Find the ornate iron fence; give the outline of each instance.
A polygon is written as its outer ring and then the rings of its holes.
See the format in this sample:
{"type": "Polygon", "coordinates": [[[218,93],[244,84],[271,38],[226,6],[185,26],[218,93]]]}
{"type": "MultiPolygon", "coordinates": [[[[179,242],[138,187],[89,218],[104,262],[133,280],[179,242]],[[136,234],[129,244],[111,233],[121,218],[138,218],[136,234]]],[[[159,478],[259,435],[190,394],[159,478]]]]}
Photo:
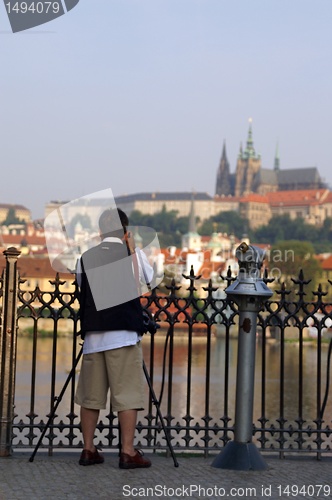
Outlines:
{"type": "MultiPolygon", "coordinates": [[[[210,281],[204,283],[191,272],[182,286],[171,281],[162,295],[157,288],[141,299],[143,306],[162,326],[159,334],[143,337],[144,351],[151,382],[157,394],[167,431],[175,451],[211,453],[220,450],[234,435],[234,354],[236,347],[238,310],[222,291],[234,279],[229,273],[215,284],[210,281]],[[195,360],[199,357],[199,372],[195,360]]],[[[272,284],[275,294],[265,305],[258,318],[255,411],[253,426],[254,441],[263,453],[278,453],[281,458],[286,453],[314,453],[318,457],[331,452],[332,429],[331,424],[332,404],[329,395],[329,362],[331,354],[329,335],[332,305],[324,302],[325,293],[320,285],[310,301],[306,300],[307,283],[301,271],[299,278],[293,281],[296,300],[288,300],[290,292],[282,285],[272,284]],[[308,327],[316,337],[308,343],[308,327]]],[[[19,278],[16,266],[18,252],[10,248],[6,254],[7,266],[2,277],[0,295],[2,300],[0,358],[1,395],[0,406],[1,421],[0,436],[1,456],[9,455],[12,448],[34,448],[56,403],[57,397],[80,350],[78,298],[78,291],[74,278],[69,280],[72,290],[68,290],[68,283],[56,276],[50,282],[53,291],[24,290],[24,281],[19,278]],[[48,345],[51,350],[45,363],[43,349],[45,342],[42,323],[50,322],[48,345]],[[16,361],[16,347],[24,355],[16,361]],[[46,372],[40,370],[40,364],[49,364],[46,372]],[[14,403],[15,373],[17,373],[15,408],[14,403]],[[65,347],[62,333],[64,323],[66,328],[65,347]],[[21,348],[23,341],[28,343],[28,348],[21,348]]],[[[74,402],[76,374],[71,378],[65,401],[51,422],[42,444],[51,454],[53,449],[82,447],[78,412],[74,402]]],[[[169,451],[148,389],[146,411],[137,424],[137,441],[142,448],[169,451]]],[[[101,446],[115,449],[118,445],[118,426],[116,414],[110,408],[97,427],[97,438],[101,446]]]]}

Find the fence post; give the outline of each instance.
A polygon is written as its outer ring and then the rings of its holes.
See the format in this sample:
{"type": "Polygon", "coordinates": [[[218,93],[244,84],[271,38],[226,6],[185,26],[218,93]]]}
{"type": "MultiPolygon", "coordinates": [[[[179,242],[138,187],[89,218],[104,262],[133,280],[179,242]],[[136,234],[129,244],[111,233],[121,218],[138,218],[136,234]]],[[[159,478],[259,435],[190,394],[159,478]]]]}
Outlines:
{"type": "Polygon", "coordinates": [[[1,316],[0,341],[0,447],[0,457],[6,457],[12,454],[12,429],[14,414],[14,405],[17,345],[17,300],[18,282],[17,261],[21,252],[13,246],[3,252],[6,258],[6,267],[4,271],[2,307],[1,316]]]}

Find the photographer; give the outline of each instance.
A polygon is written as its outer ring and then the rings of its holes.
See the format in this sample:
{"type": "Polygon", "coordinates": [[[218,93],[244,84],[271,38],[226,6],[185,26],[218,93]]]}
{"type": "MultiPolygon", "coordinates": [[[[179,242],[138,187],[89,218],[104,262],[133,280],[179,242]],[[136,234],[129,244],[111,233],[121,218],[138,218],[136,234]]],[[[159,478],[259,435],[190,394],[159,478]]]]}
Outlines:
{"type": "Polygon", "coordinates": [[[93,441],[100,410],[105,409],[108,390],[110,389],[112,410],[118,413],[121,436],[121,449],[119,461],[119,467],[124,469],[149,467],[152,463],[133,445],[138,411],[144,409],[143,361],[140,340],[146,329],[139,297],[138,283],[143,261],[145,275],[152,281],[153,271],[143,251],[135,247],[133,236],[126,231],[129,223],[126,213],[119,209],[111,209],[103,212],[99,220],[101,243],[95,247],[83,253],[77,267],[77,280],[81,290],[80,302],[81,335],[84,340],[82,365],[75,398],[75,402],[81,406],[81,425],[84,447],[79,460],[79,465],[90,465],[103,463],[104,459],[95,446],[93,441]],[[139,260],[135,253],[140,251],[139,260]]]}

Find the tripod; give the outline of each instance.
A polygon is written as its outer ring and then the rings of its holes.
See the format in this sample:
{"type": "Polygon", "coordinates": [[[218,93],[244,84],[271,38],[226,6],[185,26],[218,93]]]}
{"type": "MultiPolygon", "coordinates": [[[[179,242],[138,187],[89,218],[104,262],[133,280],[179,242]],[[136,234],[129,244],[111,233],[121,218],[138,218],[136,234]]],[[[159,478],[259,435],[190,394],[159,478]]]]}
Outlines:
{"type": "MultiPolygon", "coordinates": [[[[83,353],[83,346],[82,346],[64,385],[59,395],[56,399],[56,403],[52,410],[50,414],[47,422],[43,430],[32,454],[29,459],[29,462],[33,462],[36,454],[47,431],[54,417],[58,407],[62,399],[69,384],[75,373],[76,367],[83,353]]],[[[154,391],[148,371],[145,364],[143,359],[143,371],[149,387],[150,395],[152,401],[156,408],[157,415],[160,421],[162,428],[164,432],[166,441],[174,463],[175,468],[179,466],[171,443],[169,435],[167,431],[157,398],[154,391]]]]}

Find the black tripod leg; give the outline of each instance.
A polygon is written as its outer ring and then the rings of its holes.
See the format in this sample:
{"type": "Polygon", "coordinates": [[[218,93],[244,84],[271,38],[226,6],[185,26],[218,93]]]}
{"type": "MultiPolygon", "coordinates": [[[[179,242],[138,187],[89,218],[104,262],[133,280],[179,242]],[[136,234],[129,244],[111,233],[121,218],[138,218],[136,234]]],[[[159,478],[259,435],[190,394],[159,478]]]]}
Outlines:
{"type": "Polygon", "coordinates": [[[76,367],[83,352],[83,346],[81,349],[77,357],[64,385],[59,395],[56,400],[56,403],[43,430],[35,448],[30,458],[29,457],[29,462],[33,462],[34,458],[43,439],[49,427],[51,422],[53,419],[57,409],[67,388],[69,384],[71,379],[74,375],[76,367]]]}
{"type": "Polygon", "coordinates": [[[170,439],[160,410],[159,403],[156,396],[153,388],[152,385],[149,374],[146,367],[144,360],[143,361],[143,368],[146,379],[149,386],[152,401],[156,408],[157,414],[164,432],[166,441],[172,457],[173,458],[174,466],[177,467],[179,466],[170,439]]]}
{"type": "Polygon", "coordinates": [[[118,444],[118,456],[120,457],[122,447],[121,430],[121,426],[118,418],[118,431],[119,435],[118,444]]]}

